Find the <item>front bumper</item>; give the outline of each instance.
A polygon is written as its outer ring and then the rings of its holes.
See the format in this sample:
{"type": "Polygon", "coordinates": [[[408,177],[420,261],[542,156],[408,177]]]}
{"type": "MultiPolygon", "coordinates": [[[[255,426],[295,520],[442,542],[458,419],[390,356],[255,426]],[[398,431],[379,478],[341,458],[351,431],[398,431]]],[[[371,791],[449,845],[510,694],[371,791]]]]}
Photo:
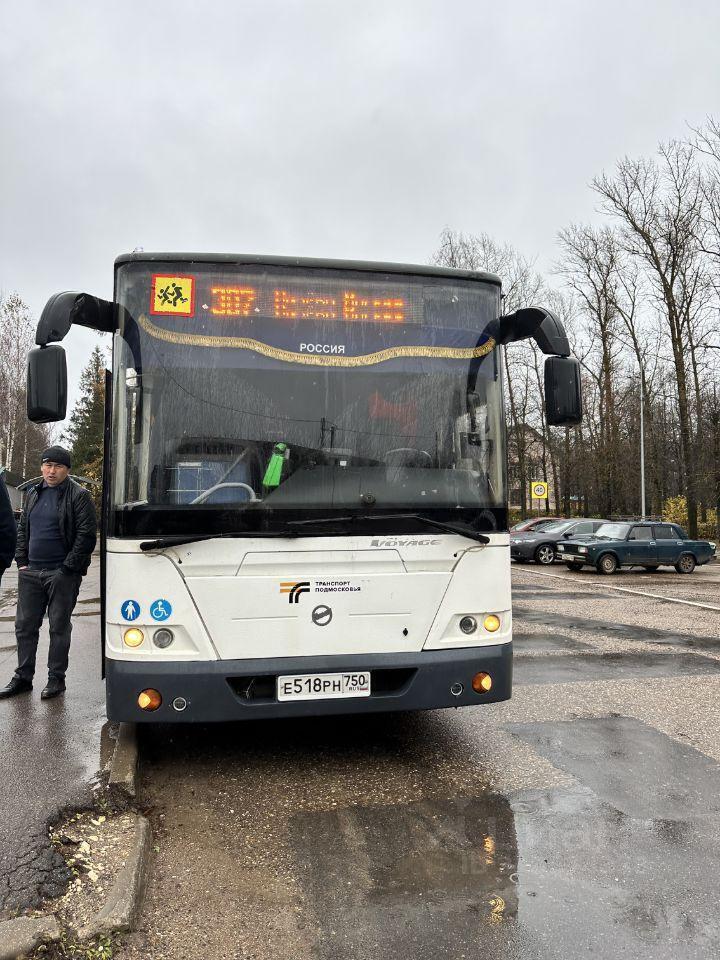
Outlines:
{"type": "Polygon", "coordinates": [[[562,550],[559,545],[556,549],[555,555],[556,559],[567,561],[578,562],[586,564],[594,565],[595,561],[588,552],[580,553],[573,549],[568,549],[566,545],[562,550]]]}
{"type": "Polygon", "coordinates": [[[108,719],[119,722],[201,722],[431,709],[490,703],[510,699],[512,686],[512,642],[489,646],[413,653],[190,662],[132,662],[106,659],[106,698],[108,719]],[[365,698],[278,702],[275,695],[275,677],[287,674],[332,673],[370,669],[372,694],[365,698]],[[163,703],[154,713],[141,710],[137,702],[138,694],[147,687],[159,690],[163,703]],[[493,686],[490,692],[478,696],[471,687],[472,677],[481,670],[493,677],[493,686]],[[184,698],[188,706],[180,713],[171,705],[178,696],[184,698]],[[462,693],[457,697],[449,691],[456,682],[463,685],[462,693]]]}

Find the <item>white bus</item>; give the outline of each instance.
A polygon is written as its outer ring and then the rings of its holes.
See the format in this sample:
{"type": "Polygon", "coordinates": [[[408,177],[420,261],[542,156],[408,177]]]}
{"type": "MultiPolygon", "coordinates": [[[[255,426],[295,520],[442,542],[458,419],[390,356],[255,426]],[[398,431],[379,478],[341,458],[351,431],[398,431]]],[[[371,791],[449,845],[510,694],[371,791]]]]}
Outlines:
{"type": "Polygon", "coordinates": [[[422,266],[250,256],[133,253],[116,259],[114,302],[75,292],[54,295],[42,314],[28,368],[28,416],[37,422],[63,419],[66,405],[66,365],[61,341],[75,323],[114,334],[113,373],[108,377],[102,551],[102,630],[108,718],[117,721],[206,721],[454,707],[505,700],[512,694],[512,628],[501,344],[532,336],[546,354],[546,414],[551,424],[577,423],[581,413],[579,372],[560,322],[546,310],[532,307],[501,317],[501,281],[493,275],[422,266]]]}

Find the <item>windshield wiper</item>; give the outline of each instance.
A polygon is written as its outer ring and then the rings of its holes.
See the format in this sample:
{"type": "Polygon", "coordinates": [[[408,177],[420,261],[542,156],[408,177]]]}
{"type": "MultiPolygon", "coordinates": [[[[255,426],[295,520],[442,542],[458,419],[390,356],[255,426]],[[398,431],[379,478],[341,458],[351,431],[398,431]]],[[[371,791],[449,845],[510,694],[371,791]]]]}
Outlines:
{"type": "Polygon", "coordinates": [[[252,531],[252,530],[193,536],[166,537],[142,542],[140,548],[142,552],[161,550],[172,547],[216,539],[241,538],[292,538],[302,536],[313,536],[310,532],[306,533],[299,531],[297,527],[320,525],[335,523],[349,523],[403,519],[412,519],[443,531],[465,537],[487,545],[490,539],[477,531],[458,528],[454,525],[431,519],[419,513],[379,515],[374,514],[319,518],[315,519],[288,521],[285,527],[279,530],[265,531],[252,531]]]}
{"type": "Polygon", "coordinates": [[[304,520],[288,521],[288,527],[308,526],[341,522],[352,523],[370,521],[412,519],[444,531],[469,538],[484,544],[490,543],[490,539],[477,531],[458,528],[453,525],[432,519],[417,513],[409,513],[405,514],[389,514],[385,515],[369,514],[334,517],[327,517],[304,520]]]}
{"type": "Polygon", "coordinates": [[[294,538],[303,535],[293,529],[284,529],[275,531],[242,531],[185,537],[181,535],[177,537],[168,537],[142,542],[139,547],[143,551],[161,550],[171,547],[210,540],[228,538],[294,538]]]}

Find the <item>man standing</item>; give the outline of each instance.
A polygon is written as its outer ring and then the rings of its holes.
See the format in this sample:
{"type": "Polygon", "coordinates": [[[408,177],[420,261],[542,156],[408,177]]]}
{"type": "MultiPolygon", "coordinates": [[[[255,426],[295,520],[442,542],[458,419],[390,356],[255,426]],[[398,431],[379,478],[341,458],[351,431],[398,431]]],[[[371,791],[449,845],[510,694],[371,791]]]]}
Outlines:
{"type": "Polygon", "coordinates": [[[15,558],[18,566],[18,600],[15,626],[18,650],[18,667],[10,683],[0,691],[0,699],[31,691],[35,667],[39,630],[46,612],[49,618],[50,640],[48,663],[48,682],[41,694],[41,699],[49,699],[64,693],[72,628],[71,617],[77,598],[81,581],[87,571],[96,541],[96,516],[93,502],[89,492],[68,477],[71,461],[69,452],[58,445],[47,449],[42,456],[42,482],[29,489],[19,525],[15,558]]]}
{"type": "Polygon", "coordinates": [[[16,524],[14,515],[3,477],[0,475],[0,582],[4,572],[10,565],[15,554],[16,538],[16,524]]]}

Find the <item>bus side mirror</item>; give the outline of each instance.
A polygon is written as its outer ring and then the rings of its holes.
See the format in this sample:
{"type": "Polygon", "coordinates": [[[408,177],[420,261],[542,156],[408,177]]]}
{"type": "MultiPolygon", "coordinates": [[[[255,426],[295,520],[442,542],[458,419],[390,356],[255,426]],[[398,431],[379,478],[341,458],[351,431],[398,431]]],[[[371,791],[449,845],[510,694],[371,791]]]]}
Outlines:
{"type": "Polygon", "coordinates": [[[550,426],[567,426],[576,425],[581,422],[583,413],[579,362],[575,358],[567,357],[551,356],[546,359],[544,371],[546,419],[550,426]]]}
{"type": "Polygon", "coordinates": [[[50,344],[46,346],[30,349],[28,356],[27,381],[27,411],[28,419],[37,423],[53,422],[65,419],[67,403],[67,367],[64,349],[59,344],[50,344]]]}

